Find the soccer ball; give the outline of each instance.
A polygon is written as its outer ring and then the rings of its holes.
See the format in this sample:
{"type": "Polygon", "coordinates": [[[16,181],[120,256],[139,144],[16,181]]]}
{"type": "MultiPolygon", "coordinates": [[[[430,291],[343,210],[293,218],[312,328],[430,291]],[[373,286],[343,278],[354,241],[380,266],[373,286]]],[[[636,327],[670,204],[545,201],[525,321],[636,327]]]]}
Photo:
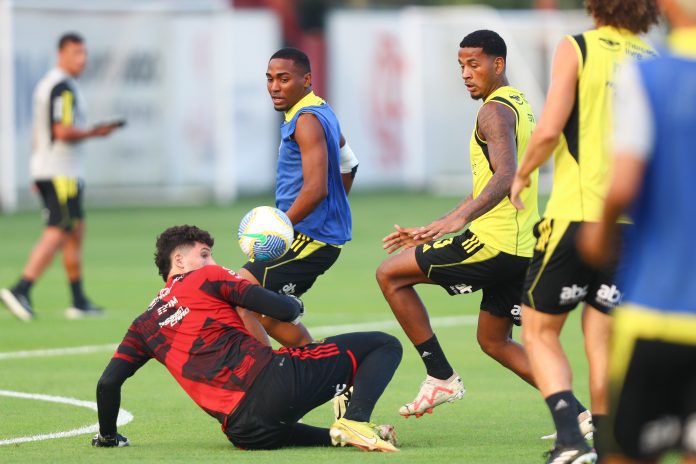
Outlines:
{"type": "Polygon", "coordinates": [[[293,241],[294,233],[292,224],[286,214],[279,209],[268,206],[261,206],[253,209],[244,216],[240,223],[238,231],[238,242],[243,252],[252,260],[267,261],[278,259],[286,253],[293,241]]]}

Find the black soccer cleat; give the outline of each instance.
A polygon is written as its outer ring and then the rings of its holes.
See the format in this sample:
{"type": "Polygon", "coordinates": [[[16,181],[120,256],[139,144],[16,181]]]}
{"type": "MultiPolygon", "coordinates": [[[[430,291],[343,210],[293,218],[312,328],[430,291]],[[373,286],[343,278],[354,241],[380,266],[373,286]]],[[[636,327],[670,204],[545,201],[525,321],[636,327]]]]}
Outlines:
{"type": "Polygon", "coordinates": [[[15,316],[21,320],[25,321],[29,321],[34,318],[34,314],[31,303],[27,294],[15,291],[14,289],[0,289],[0,299],[15,316]]]}
{"type": "Polygon", "coordinates": [[[597,460],[597,454],[585,441],[572,445],[562,445],[556,444],[556,446],[545,454],[547,464],[595,464],[597,460]]]}
{"type": "Polygon", "coordinates": [[[122,447],[129,446],[130,444],[129,440],[125,437],[119,434],[103,436],[98,433],[93,437],[91,442],[93,447],[122,447]]]}

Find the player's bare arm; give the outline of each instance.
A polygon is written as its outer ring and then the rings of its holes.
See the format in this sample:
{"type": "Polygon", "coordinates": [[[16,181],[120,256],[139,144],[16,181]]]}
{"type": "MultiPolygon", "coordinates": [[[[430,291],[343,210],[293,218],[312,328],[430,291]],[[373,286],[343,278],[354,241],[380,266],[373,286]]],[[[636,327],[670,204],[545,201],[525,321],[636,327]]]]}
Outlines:
{"type": "Polygon", "coordinates": [[[100,125],[84,130],[71,125],[67,125],[62,123],[54,123],[52,127],[53,134],[56,139],[68,142],[77,142],[92,137],[104,136],[108,135],[117,128],[120,127],[114,124],[100,125]]]}
{"type": "Polygon", "coordinates": [[[577,54],[573,46],[568,39],[564,38],[558,45],[553,62],[551,83],[547,95],[546,102],[540,120],[533,132],[523,159],[518,168],[511,190],[511,200],[516,209],[524,209],[524,205],[520,198],[520,193],[530,185],[530,175],[550,157],[558,142],[563,129],[569,117],[575,102],[575,90],[578,78],[578,68],[579,64],[577,54]]]}
{"type": "Polygon", "coordinates": [[[585,261],[592,265],[599,267],[605,265],[614,258],[618,249],[618,219],[635,199],[639,192],[646,165],[641,156],[630,154],[618,154],[614,161],[613,178],[605,202],[601,222],[597,223],[587,222],[583,224],[578,236],[578,248],[585,261]]]}
{"type": "Polygon", "coordinates": [[[295,201],[286,213],[293,224],[297,224],[308,215],[328,196],[328,153],[326,139],[322,125],[314,115],[306,113],[298,117],[294,137],[300,148],[302,160],[303,185],[295,201]]]}
{"type": "Polygon", "coordinates": [[[488,147],[490,165],[493,175],[479,195],[469,201],[465,201],[459,206],[442,218],[416,231],[415,239],[437,239],[447,234],[460,231],[465,225],[489,211],[502,201],[509,193],[515,173],[517,155],[515,137],[516,117],[513,111],[506,106],[493,102],[489,102],[484,105],[479,112],[477,120],[479,137],[487,143],[488,147]]]}

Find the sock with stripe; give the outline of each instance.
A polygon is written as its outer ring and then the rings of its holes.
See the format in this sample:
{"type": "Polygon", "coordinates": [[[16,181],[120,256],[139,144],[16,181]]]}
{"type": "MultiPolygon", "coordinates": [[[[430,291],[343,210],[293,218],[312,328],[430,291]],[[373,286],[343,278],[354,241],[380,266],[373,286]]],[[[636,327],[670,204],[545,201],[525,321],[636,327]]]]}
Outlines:
{"type": "Polygon", "coordinates": [[[557,433],[557,443],[563,445],[572,445],[584,441],[579,429],[577,418],[577,407],[575,398],[571,390],[556,393],[549,396],[545,399],[553,418],[557,433]]]}

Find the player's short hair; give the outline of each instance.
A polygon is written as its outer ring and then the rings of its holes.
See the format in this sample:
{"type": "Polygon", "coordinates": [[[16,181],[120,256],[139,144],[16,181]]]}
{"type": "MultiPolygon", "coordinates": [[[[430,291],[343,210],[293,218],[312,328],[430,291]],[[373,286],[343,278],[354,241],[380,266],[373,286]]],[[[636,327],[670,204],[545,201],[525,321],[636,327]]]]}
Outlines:
{"type": "Polygon", "coordinates": [[[84,39],[80,34],[73,32],[64,33],[60,38],[58,42],[58,50],[62,50],[65,46],[71,43],[75,43],[80,44],[84,43],[84,39]]]}
{"type": "Polygon", "coordinates": [[[182,225],[168,228],[158,236],[156,242],[155,263],[159,271],[159,274],[165,282],[171,269],[171,254],[177,248],[183,245],[193,245],[197,242],[203,243],[212,248],[214,244],[214,240],[208,232],[192,225],[182,225]]]}
{"type": "Polygon", "coordinates": [[[287,59],[293,61],[303,74],[310,73],[311,69],[310,62],[308,56],[302,51],[296,48],[290,47],[286,47],[279,50],[272,55],[269,61],[275,59],[287,59]]]}
{"type": "Polygon", "coordinates": [[[586,11],[597,21],[604,25],[626,29],[634,33],[643,33],[648,31],[651,25],[657,24],[659,17],[659,10],[655,0],[585,0],[586,11]]]}
{"type": "Polygon", "coordinates": [[[494,57],[501,57],[506,60],[507,49],[506,44],[500,35],[493,31],[489,30],[477,30],[464,37],[460,43],[460,48],[481,48],[486,55],[494,57]]]}

